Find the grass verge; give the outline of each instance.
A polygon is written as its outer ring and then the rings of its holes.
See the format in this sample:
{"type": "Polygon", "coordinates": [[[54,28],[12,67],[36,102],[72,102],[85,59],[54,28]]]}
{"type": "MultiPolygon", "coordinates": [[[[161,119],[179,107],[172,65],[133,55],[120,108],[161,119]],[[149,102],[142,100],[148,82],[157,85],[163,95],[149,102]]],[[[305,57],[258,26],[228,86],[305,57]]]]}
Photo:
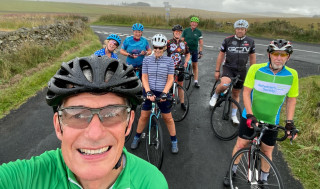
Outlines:
{"type": "MultiPolygon", "coordinates": [[[[279,143],[280,148],[294,176],[299,179],[305,189],[309,189],[320,188],[320,95],[320,75],[299,79],[299,89],[300,93],[297,99],[297,102],[295,114],[295,124],[300,132],[297,138],[293,141],[293,145],[290,144],[289,140],[279,143]]],[[[285,116],[285,113],[281,114],[285,116]]]]}
{"type": "Polygon", "coordinates": [[[55,74],[58,69],[63,61],[68,61],[76,57],[87,56],[93,53],[97,49],[101,48],[101,44],[97,36],[89,29],[82,37],[79,37],[75,40],[70,41],[65,44],[73,44],[71,50],[66,51],[63,53],[61,53],[59,58],[53,58],[46,63],[41,64],[39,64],[42,69],[36,71],[31,74],[30,71],[28,75],[24,74],[22,78],[17,82],[16,82],[11,85],[7,85],[7,87],[0,90],[0,118],[4,117],[10,110],[18,108],[22,104],[29,98],[35,95],[37,91],[38,91],[46,87],[47,83],[51,77],[55,74]]]}

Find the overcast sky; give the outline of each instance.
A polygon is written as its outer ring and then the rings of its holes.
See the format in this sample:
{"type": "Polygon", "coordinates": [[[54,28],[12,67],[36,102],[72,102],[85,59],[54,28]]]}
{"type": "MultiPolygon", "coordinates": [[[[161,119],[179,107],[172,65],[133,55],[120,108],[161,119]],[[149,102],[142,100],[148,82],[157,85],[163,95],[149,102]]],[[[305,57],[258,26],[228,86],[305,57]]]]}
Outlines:
{"type": "Polygon", "coordinates": [[[149,3],[152,6],[164,7],[163,2],[166,1],[170,3],[173,7],[190,8],[202,9],[206,10],[236,13],[246,13],[269,12],[277,12],[294,14],[311,15],[320,15],[320,0],[256,0],[163,0],[122,0],[118,1],[112,0],[96,0],[92,1],[86,0],[44,0],[47,1],[72,2],[98,4],[118,4],[122,2],[130,3],[143,2],[149,3]]]}

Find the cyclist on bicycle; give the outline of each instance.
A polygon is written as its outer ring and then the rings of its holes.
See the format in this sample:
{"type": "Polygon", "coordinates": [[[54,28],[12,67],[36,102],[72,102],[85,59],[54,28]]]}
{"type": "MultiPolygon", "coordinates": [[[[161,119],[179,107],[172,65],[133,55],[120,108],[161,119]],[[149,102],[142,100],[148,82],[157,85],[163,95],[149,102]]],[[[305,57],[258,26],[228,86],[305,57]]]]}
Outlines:
{"type": "MultiPolygon", "coordinates": [[[[184,28],[180,25],[174,25],[172,29],[173,33],[173,38],[168,41],[167,46],[167,55],[173,59],[174,61],[175,69],[177,69],[182,66],[182,67],[186,68],[190,57],[189,49],[186,42],[180,39],[183,29],[184,28]],[[186,56],[184,62],[180,62],[182,61],[182,56],[186,56]]],[[[182,109],[185,110],[187,109],[184,103],[184,96],[183,91],[180,87],[178,91],[182,109]]],[[[179,73],[178,78],[178,84],[183,87],[184,74],[185,73],[179,73]]]]}
{"type": "Polygon", "coordinates": [[[113,59],[93,55],[89,57],[76,58],[66,63],[62,63],[61,67],[48,83],[48,90],[46,98],[48,105],[53,107],[54,113],[53,120],[56,135],[61,142],[61,149],[51,150],[29,160],[18,160],[0,166],[0,188],[82,188],[138,188],[169,188],[164,176],[156,167],[128,152],[124,147],[125,137],[130,132],[134,118],[134,110],[140,100],[136,96],[141,90],[141,82],[135,74],[132,67],[113,59]]]}
{"type": "MultiPolygon", "coordinates": [[[[239,150],[247,146],[251,142],[243,138],[243,136],[251,136],[253,133],[252,124],[256,124],[259,120],[269,124],[279,125],[280,117],[280,110],[285,100],[286,100],[286,118],[287,118],[285,127],[287,131],[289,131],[295,128],[293,120],[296,102],[296,98],[298,95],[298,74],[295,70],[286,66],[286,64],[292,54],[293,50],[290,42],[283,39],[272,40],[267,49],[269,59],[269,63],[256,64],[251,66],[246,77],[244,84],[243,99],[245,108],[242,114],[239,130],[239,136],[233,150],[233,155],[239,150]]],[[[261,150],[271,161],[272,159],[272,155],[278,132],[266,131],[265,135],[262,137],[261,150]]],[[[262,184],[267,182],[268,173],[268,169],[262,171],[260,180],[262,184]]],[[[229,180],[227,177],[224,182],[225,185],[230,185],[229,180]]],[[[235,175],[237,169],[237,165],[235,165],[232,170],[234,171],[233,175],[235,175]]]]}
{"type": "Polygon", "coordinates": [[[188,45],[190,52],[190,53],[192,60],[192,64],[194,76],[194,85],[196,88],[200,88],[200,86],[198,82],[198,59],[200,59],[203,55],[202,51],[203,49],[203,38],[202,33],[197,27],[199,23],[199,18],[197,17],[192,17],[190,20],[190,27],[185,29],[183,32],[181,37],[182,41],[186,41],[188,45]],[[198,48],[199,46],[199,50],[198,52],[198,48]]]}
{"type": "MultiPolygon", "coordinates": [[[[148,42],[146,38],[142,37],[144,26],[140,23],[134,23],[132,27],[133,32],[133,36],[127,37],[124,41],[120,51],[121,54],[127,57],[126,61],[128,65],[132,65],[135,68],[141,68],[143,60],[145,56],[146,55],[150,55],[152,52],[148,42]]],[[[141,73],[140,71],[139,77],[141,80],[141,73]]]]}
{"type": "Polygon", "coordinates": [[[161,111],[161,115],[169,131],[171,138],[172,145],[171,152],[174,153],[178,153],[178,143],[177,139],[176,134],[175,124],[170,110],[171,102],[167,101],[168,93],[172,86],[174,79],[174,63],[171,57],[165,56],[164,53],[166,51],[167,39],[164,35],[160,34],[156,34],[152,39],[152,43],[154,51],[154,55],[146,57],[143,61],[142,72],[142,82],[144,90],[143,92],[147,99],[143,104],[135,136],[131,145],[131,149],[136,149],[139,145],[141,133],[142,133],[148,121],[151,111],[152,105],[151,101],[155,101],[156,96],[162,99],[158,104],[161,111]]]}
{"type": "Polygon", "coordinates": [[[98,50],[93,54],[99,56],[103,56],[105,55],[109,57],[110,58],[118,59],[118,57],[115,51],[119,46],[121,43],[121,39],[118,35],[114,34],[112,34],[108,36],[104,42],[103,48],[99,50],[98,50]]]}
{"type": "MultiPolygon", "coordinates": [[[[249,56],[250,60],[250,65],[255,64],[256,62],[255,47],[254,40],[246,36],[246,33],[249,26],[248,22],[245,20],[239,20],[234,23],[235,35],[230,36],[225,38],[220,48],[220,51],[217,58],[215,72],[214,76],[217,81],[221,75],[221,83],[217,87],[215,92],[211,98],[209,104],[212,107],[214,107],[217,101],[218,97],[220,93],[227,89],[231,82],[231,77],[234,77],[239,74],[242,81],[238,81],[238,82],[234,87],[232,91],[232,98],[239,102],[240,100],[240,93],[243,86],[243,81],[245,78],[247,70],[246,66],[249,56]],[[222,62],[224,62],[223,69],[223,73],[224,74],[220,75],[220,70],[222,62]]],[[[237,109],[236,107],[232,107],[232,120],[234,124],[239,124],[239,121],[236,115],[237,109]]]]}

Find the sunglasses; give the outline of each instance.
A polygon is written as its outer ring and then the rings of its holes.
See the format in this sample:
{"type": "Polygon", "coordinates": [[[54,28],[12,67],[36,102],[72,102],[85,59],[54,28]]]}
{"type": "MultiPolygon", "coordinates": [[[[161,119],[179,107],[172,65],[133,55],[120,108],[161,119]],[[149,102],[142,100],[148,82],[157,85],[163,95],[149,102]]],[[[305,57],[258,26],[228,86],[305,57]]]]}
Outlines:
{"type": "Polygon", "coordinates": [[[157,49],[161,50],[165,47],[154,47],[156,46],[152,47],[156,50],[157,49]]]}
{"type": "Polygon", "coordinates": [[[79,106],[73,106],[59,109],[58,111],[59,119],[60,123],[69,127],[75,128],[82,129],[86,128],[90,123],[92,119],[95,114],[98,115],[99,118],[103,126],[107,127],[108,126],[118,124],[128,119],[128,116],[131,109],[129,106],[125,105],[109,105],[104,107],[98,108],[91,108],[79,106]]]}
{"type": "Polygon", "coordinates": [[[275,52],[275,51],[271,53],[272,55],[278,57],[280,55],[282,57],[287,57],[290,55],[288,53],[284,52],[275,52]]]}

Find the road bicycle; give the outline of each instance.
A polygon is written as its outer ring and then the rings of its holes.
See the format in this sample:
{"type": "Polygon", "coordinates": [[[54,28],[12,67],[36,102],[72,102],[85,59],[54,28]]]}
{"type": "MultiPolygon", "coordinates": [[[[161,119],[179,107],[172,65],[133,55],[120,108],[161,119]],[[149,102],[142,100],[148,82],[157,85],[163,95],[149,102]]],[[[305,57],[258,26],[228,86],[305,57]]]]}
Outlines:
{"type": "Polygon", "coordinates": [[[175,69],[174,78],[174,82],[172,87],[173,88],[169,91],[172,92],[172,97],[173,99],[171,109],[172,116],[175,122],[177,122],[181,121],[185,118],[188,113],[189,109],[189,97],[188,97],[186,89],[182,86],[178,84],[178,77],[179,73],[186,73],[184,72],[184,68],[183,66],[179,66],[175,69]],[[181,100],[179,99],[184,99],[184,101],[185,109],[181,107],[181,100]]]}
{"type": "Polygon", "coordinates": [[[185,74],[184,85],[183,83],[184,88],[188,91],[190,87],[192,80],[193,76],[194,78],[192,64],[191,58],[188,62],[188,64],[185,70],[185,74]]]}
{"type": "MultiPolygon", "coordinates": [[[[164,148],[163,143],[163,137],[162,128],[159,119],[160,115],[161,117],[161,112],[157,104],[160,100],[160,98],[156,98],[156,101],[152,102],[152,106],[151,113],[149,118],[149,122],[146,133],[146,138],[145,143],[146,141],[146,147],[147,157],[148,161],[154,165],[160,170],[162,165],[163,159],[164,148]]],[[[171,97],[168,97],[167,100],[172,100],[171,97]]],[[[145,98],[144,101],[146,100],[145,98]]]]}
{"type": "MultiPolygon", "coordinates": [[[[245,136],[243,137],[251,141],[250,147],[239,150],[233,157],[229,169],[228,176],[230,183],[231,189],[262,188],[267,188],[274,189],[272,188],[282,189],[284,188],[282,180],[278,170],[275,165],[260,149],[261,139],[267,130],[268,131],[277,132],[278,131],[277,141],[281,141],[285,140],[288,136],[287,131],[283,126],[276,125],[259,122],[257,126],[253,124],[254,133],[251,137],[245,136]],[[267,182],[262,182],[260,179],[261,171],[269,172],[267,182]],[[237,165],[236,175],[233,172],[233,165],[237,165]],[[284,132],[278,132],[280,130],[284,132]]],[[[294,129],[291,132],[291,144],[294,137],[300,130],[294,129]]]]}
{"type": "MultiPolygon", "coordinates": [[[[216,104],[213,108],[211,114],[211,125],[214,133],[216,137],[222,140],[226,141],[234,139],[238,134],[238,124],[234,124],[231,119],[232,107],[236,107],[238,109],[236,115],[238,120],[240,120],[242,111],[242,109],[239,103],[234,99],[231,97],[233,87],[239,80],[240,82],[240,75],[235,76],[237,77],[231,77],[231,82],[227,89],[219,95],[216,104]]],[[[211,98],[216,89],[216,88],[220,83],[220,79],[216,81],[210,94],[210,98],[211,98]]]]}

